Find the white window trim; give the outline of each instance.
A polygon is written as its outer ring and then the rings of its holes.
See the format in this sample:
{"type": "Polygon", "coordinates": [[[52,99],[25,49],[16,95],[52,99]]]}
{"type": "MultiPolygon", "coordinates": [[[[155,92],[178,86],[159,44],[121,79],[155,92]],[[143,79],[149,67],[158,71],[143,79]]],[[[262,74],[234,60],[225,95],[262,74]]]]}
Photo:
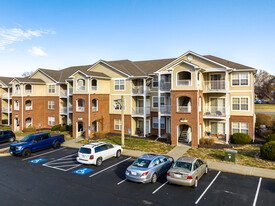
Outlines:
{"type": "Polygon", "coordinates": [[[176,86],[183,87],[188,86],[192,86],[192,72],[184,70],[180,70],[182,71],[178,71],[176,74],[176,86]],[[189,85],[183,85],[185,86],[179,85],[178,84],[178,79],[179,81],[178,77],[178,73],[180,73],[181,72],[189,72],[191,74],[190,83],[189,85]]]}
{"type": "MultiPolygon", "coordinates": [[[[99,121],[95,120],[96,124],[96,131],[94,132],[98,132],[98,122],[99,121]]],[[[91,126],[91,133],[92,131],[92,124],[91,126]]],[[[92,123],[93,123],[93,122],[92,121],[92,123]]]]}
{"type": "Polygon", "coordinates": [[[98,91],[98,80],[96,79],[92,79],[91,82],[91,91],[98,91]],[[94,90],[92,89],[93,85],[92,87],[92,81],[96,81],[97,85],[96,83],[97,87],[96,85],[96,90],[94,90]]]}
{"type": "Polygon", "coordinates": [[[29,84],[26,84],[24,87],[24,92],[27,96],[28,95],[33,93],[33,85],[29,84]],[[31,86],[31,91],[30,89],[31,92],[30,93],[26,93],[26,86],[29,85],[31,86]]]}
{"type": "MultiPolygon", "coordinates": [[[[126,99],[124,99],[124,112],[126,109],[126,99]]],[[[114,111],[121,111],[121,109],[118,109],[114,108],[114,111]]],[[[117,99],[112,100],[114,101],[114,105],[115,103],[115,101],[119,100],[117,99]]]]}
{"type": "MultiPolygon", "coordinates": [[[[158,129],[158,125],[157,127],[154,127],[154,120],[157,119],[157,123],[155,121],[155,125],[156,124],[158,124],[158,117],[153,117],[152,126],[153,129],[158,129]]],[[[163,125],[163,127],[161,126],[161,129],[165,129],[165,119],[164,117],[161,117],[161,121],[163,118],[164,122],[163,124],[159,124],[161,125],[163,125]]]]}
{"type": "Polygon", "coordinates": [[[198,101],[199,101],[198,105],[198,109],[200,113],[202,110],[202,100],[201,96],[199,96],[198,101]]]}
{"type": "Polygon", "coordinates": [[[114,130],[121,131],[122,128],[121,119],[114,119],[114,126],[114,130]],[[116,129],[116,125],[118,124],[115,124],[116,121],[120,121],[119,122],[118,126],[119,124],[119,129],[116,129]]]}
{"type": "Polygon", "coordinates": [[[246,123],[248,126],[247,128],[248,132],[248,136],[249,134],[249,123],[247,122],[232,122],[232,126],[231,124],[232,128],[232,129],[231,133],[234,134],[233,131],[233,129],[238,129],[239,130],[238,133],[241,133],[241,126],[240,128],[241,123],[246,123]],[[233,128],[233,123],[238,123],[238,128],[233,128]]]}
{"type": "Polygon", "coordinates": [[[250,112],[250,103],[251,105],[250,101],[250,97],[246,96],[240,96],[242,97],[238,96],[232,96],[231,99],[231,111],[239,111],[246,112],[250,112]],[[248,110],[241,110],[241,106],[239,110],[234,110],[233,107],[233,98],[239,98],[240,103],[238,104],[241,105],[241,98],[247,98],[248,100],[248,110]]]}
{"type": "MultiPolygon", "coordinates": [[[[152,96],[152,108],[156,109],[159,107],[154,107],[154,98],[157,98],[157,102],[158,100],[158,96],[152,96]]],[[[161,96],[159,97],[164,99],[164,105],[166,105],[166,100],[165,96],[161,96]]],[[[160,103],[158,103],[158,106],[160,106],[160,103]]]]}
{"type": "Polygon", "coordinates": [[[92,99],[91,103],[92,105],[92,112],[94,112],[98,111],[98,99],[92,99]],[[96,102],[97,106],[95,108],[93,105],[93,100],[96,100],[97,104],[96,102]],[[96,110],[93,110],[94,107],[96,110]]]}
{"type": "Polygon", "coordinates": [[[25,110],[28,111],[34,110],[33,109],[33,101],[31,100],[27,100],[25,101],[25,110]],[[27,109],[26,107],[27,107],[26,103],[27,105],[27,101],[30,101],[31,103],[30,109],[27,109]]]}
{"type": "Polygon", "coordinates": [[[154,84],[154,82],[158,82],[159,85],[158,76],[156,76],[157,80],[158,81],[154,81],[154,77],[153,76],[152,84],[152,88],[158,88],[158,86],[154,86],[153,82],[154,84]]]}
{"type": "Polygon", "coordinates": [[[56,84],[52,83],[48,83],[47,86],[47,93],[50,94],[56,94],[56,89],[57,91],[56,87],[56,84]],[[54,85],[55,87],[55,92],[54,93],[50,93],[49,91],[49,87],[50,85],[54,85]]]}
{"type": "Polygon", "coordinates": [[[114,85],[113,83],[114,87],[114,91],[125,91],[126,89],[126,79],[124,78],[112,78],[114,85]],[[115,81],[118,80],[119,80],[119,87],[120,85],[120,80],[124,80],[124,90],[117,89],[119,90],[115,89],[115,81]]]}
{"type": "Polygon", "coordinates": [[[48,109],[50,110],[54,110],[55,108],[55,101],[53,100],[48,100],[48,109]],[[54,108],[50,108],[50,105],[52,106],[53,105],[54,108]],[[49,103],[52,102],[54,103],[52,104],[49,103]]]}
{"type": "MultiPolygon", "coordinates": [[[[32,128],[33,126],[33,120],[34,119],[30,118],[31,119],[31,123],[30,124],[32,128]]],[[[29,118],[25,119],[25,126],[27,127],[26,123],[28,122],[26,120],[29,118]]]]}
{"type": "Polygon", "coordinates": [[[75,87],[76,85],[76,91],[78,91],[82,92],[86,91],[86,80],[83,78],[78,78],[76,81],[75,87]],[[83,90],[79,90],[78,87],[78,82],[79,80],[83,80],[84,81],[84,85],[85,89],[83,90]]]}
{"type": "Polygon", "coordinates": [[[231,87],[246,87],[250,86],[250,74],[251,76],[250,72],[244,72],[246,71],[242,72],[240,71],[238,72],[237,70],[236,72],[232,72],[231,75],[231,87]],[[240,85],[240,82],[239,83],[239,85],[233,85],[233,75],[234,73],[238,73],[239,77],[239,81],[240,81],[240,73],[248,73],[248,85],[240,85]]]}
{"type": "MultiPolygon", "coordinates": [[[[209,124],[210,128],[210,133],[212,130],[212,125],[211,124],[214,123],[218,123],[216,124],[222,123],[220,124],[225,124],[225,130],[223,135],[227,134],[226,133],[226,122],[216,121],[210,121],[210,125],[209,124]]],[[[217,124],[217,128],[218,130],[218,126],[217,124]]]]}
{"type": "Polygon", "coordinates": [[[76,102],[76,112],[85,112],[85,101],[84,99],[77,99],[76,102]],[[78,105],[78,100],[80,100],[84,101],[84,106],[81,107],[84,107],[84,110],[82,111],[78,110],[79,106],[78,105]]]}
{"type": "Polygon", "coordinates": [[[48,125],[51,126],[55,126],[55,117],[48,117],[48,125]],[[53,124],[49,124],[52,122],[53,124]],[[52,119],[51,120],[51,118],[52,118],[52,119]],[[52,121],[52,120],[53,120],[54,121],[52,121]]]}

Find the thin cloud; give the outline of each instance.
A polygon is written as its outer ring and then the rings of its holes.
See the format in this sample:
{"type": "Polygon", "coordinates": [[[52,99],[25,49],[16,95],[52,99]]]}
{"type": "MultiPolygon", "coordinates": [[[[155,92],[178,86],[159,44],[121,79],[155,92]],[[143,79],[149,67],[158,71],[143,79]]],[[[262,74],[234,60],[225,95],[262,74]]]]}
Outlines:
{"type": "Polygon", "coordinates": [[[10,29],[0,28],[0,50],[5,50],[7,45],[10,45],[16,42],[18,42],[26,40],[31,40],[31,39],[40,37],[44,34],[53,34],[57,33],[55,31],[47,30],[25,30],[25,31],[19,28],[12,28],[10,29]]]}
{"type": "Polygon", "coordinates": [[[48,54],[44,51],[43,50],[41,47],[33,47],[29,50],[27,51],[33,56],[47,56],[48,54]]]}

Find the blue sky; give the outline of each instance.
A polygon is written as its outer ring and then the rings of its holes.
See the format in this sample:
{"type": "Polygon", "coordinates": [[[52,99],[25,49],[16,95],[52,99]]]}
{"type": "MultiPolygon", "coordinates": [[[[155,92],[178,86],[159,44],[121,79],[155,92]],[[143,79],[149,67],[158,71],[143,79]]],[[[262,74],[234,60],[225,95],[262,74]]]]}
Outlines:
{"type": "Polygon", "coordinates": [[[103,0],[27,0],[22,1],[6,0],[0,0],[0,76],[19,76],[26,71],[34,71],[38,68],[59,69],[70,66],[92,64],[100,59],[111,60],[125,59],[136,60],[156,59],[177,57],[189,50],[202,54],[210,54],[253,67],[266,70],[275,76],[275,57],[274,53],[275,43],[275,1],[271,0],[256,1],[252,0],[229,0],[225,1],[199,0],[194,1],[188,0],[134,0],[103,0]]]}

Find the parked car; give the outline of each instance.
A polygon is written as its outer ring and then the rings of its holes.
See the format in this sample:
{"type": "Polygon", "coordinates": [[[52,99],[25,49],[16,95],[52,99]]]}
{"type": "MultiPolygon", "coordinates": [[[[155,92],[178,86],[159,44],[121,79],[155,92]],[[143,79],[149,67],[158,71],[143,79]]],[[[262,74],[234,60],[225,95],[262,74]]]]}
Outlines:
{"type": "Polygon", "coordinates": [[[16,139],[16,137],[14,133],[10,130],[2,130],[4,131],[0,131],[0,142],[9,142],[7,141],[11,142],[14,142],[16,139]]]}
{"type": "Polygon", "coordinates": [[[93,164],[97,166],[101,166],[103,161],[112,157],[117,157],[118,159],[121,155],[122,150],[123,151],[122,147],[118,145],[114,145],[109,143],[103,142],[93,142],[95,143],[88,144],[81,147],[78,152],[77,159],[78,162],[84,164],[93,164]]]}
{"type": "Polygon", "coordinates": [[[167,181],[174,184],[186,186],[192,186],[196,188],[198,186],[198,182],[199,180],[203,175],[208,173],[208,167],[206,163],[201,160],[194,157],[189,157],[183,156],[178,159],[169,170],[167,173],[167,181]]]}
{"type": "Polygon", "coordinates": [[[39,133],[31,134],[27,136],[19,142],[11,144],[10,147],[10,154],[15,155],[21,155],[24,157],[29,157],[31,154],[33,152],[51,147],[55,148],[56,149],[60,148],[61,144],[65,142],[64,137],[64,135],[55,134],[51,135],[48,133],[41,133],[43,132],[39,133]]]}
{"type": "Polygon", "coordinates": [[[134,163],[127,168],[126,171],[125,176],[126,174],[126,179],[131,181],[145,183],[151,182],[154,183],[157,181],[157,178],[166,173],[169,169],[173,163],[173,158],[168,156],[152,154],[145,154],[137,159],[134,163]]]}

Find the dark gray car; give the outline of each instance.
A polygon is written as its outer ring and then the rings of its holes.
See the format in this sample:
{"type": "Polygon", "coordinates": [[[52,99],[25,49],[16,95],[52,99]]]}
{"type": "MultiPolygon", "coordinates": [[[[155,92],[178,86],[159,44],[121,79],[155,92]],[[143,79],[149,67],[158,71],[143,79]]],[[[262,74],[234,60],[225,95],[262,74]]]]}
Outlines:
{"type": "Polygon", "coordinates": [[[127,168],[126,171],[125,176],[126,174],[126,179],[131,181],[145,183],[151,182],[154,183],[157,181],[157,178],[166,173],[169,169],[174,161],[172,157],[167,156],[163,155],[149,154],[145,154],[137,159],[134,163],[127,168]]]}

